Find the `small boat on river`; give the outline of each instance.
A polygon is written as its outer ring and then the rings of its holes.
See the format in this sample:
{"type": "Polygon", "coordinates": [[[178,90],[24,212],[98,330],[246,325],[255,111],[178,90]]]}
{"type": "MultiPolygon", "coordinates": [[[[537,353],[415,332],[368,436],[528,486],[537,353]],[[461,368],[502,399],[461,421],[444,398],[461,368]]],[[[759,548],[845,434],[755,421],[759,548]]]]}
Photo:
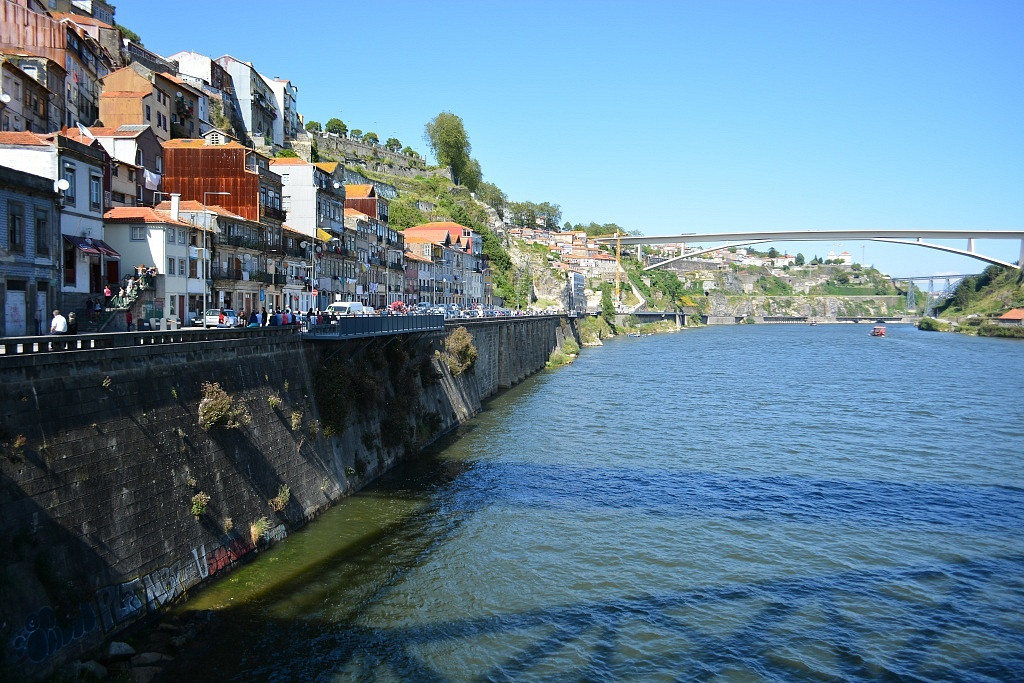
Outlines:
{"type": "Polygon", "coordinates": [[[886,327],[879,325],[874,326],[870,333],[870,336],[878,337],[882,337],[886,336],[886,327]]]}

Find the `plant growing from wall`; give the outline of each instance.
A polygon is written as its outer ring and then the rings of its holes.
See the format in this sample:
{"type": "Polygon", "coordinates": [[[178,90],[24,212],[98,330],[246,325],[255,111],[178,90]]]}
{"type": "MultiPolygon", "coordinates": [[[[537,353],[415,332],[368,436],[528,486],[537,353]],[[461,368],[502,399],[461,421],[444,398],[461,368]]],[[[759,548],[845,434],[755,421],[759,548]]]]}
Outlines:
{"type": "Polygon", "coordinates": [[[292,431],[297,431],[301,428],[302,422],[303,412],[295,410],[291,414],[291,427],[292,431]]]}
{"type": "Polygon", "coordinates": [[[271,526],[268,518],[264,516],[253,522],[250,526],[250,538],[254,546],[258,545],[259,542],[265,535],[269,531],[271,526]]]}
{"type": "Polygon", "coordinates": [[[191,511],[194,517],[197,519],[204,514],[211,499],[209,495],[202,491],[200,491],[192,497],[191,506],[191,511]]]}
{"type": "Polygon", "coordinates": [[[444,341],[444,351],[441,356],[453,376],[457,376],[473,368],[478,356],[477,350],[473,344],[472,336],[465,327],[461,326],[452,331],[444,341]]]}
{"type": "Polygon", "coordinates": [[[227,428],[235,428],[251,422],[251,418],[244,408],[232,406],[232,399],[217,382],[203,382],[202,387],[202,397],[199,405],[198,418],[199,426],[207,432],[213,426],[221,425],[227,428]]]}
{"type": "Polygon", "coordinates": [[[268,502],[272,508],[277,512],[283,511],[287,506],[290,499],[290,487],[284,484],[282,484],[279,488],[277,496],[271,498],[268,502]]]}
{"type": "Polygon", "coordinates": [[[268,404],[272,410],[277,410],[281,406],[283,402],[279,395],[275,394],[271,394],[268,398],[268,404]]]}

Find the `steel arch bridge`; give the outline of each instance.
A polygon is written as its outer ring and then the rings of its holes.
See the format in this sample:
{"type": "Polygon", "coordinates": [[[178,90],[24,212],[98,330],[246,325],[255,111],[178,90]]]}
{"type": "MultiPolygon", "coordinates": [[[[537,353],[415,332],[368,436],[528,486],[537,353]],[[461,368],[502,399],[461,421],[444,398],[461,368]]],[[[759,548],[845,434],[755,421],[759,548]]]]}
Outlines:
{"type": "Polygon", "coordinates": [[[662,236],[627,236],[599,238],[598,243],[631,245],[658,244],[721,243],[716,246],[697,250],[645,267],[645,271],[665,266],[676,261],[716,251],[728,246],[745,246],[770,242],[803,241],[827,241],[856,240],[884,242],[922,247],[961,255],[1004,267],[1019,268],[1024,264],[1024,230],[990,230],[984,229],[962,230],[857,230],[808,230],[701,233],[690,233],[662,236]],[[1016,264],[974,251],[974,242],[978,239],[1020,240],[1020,257],[1016,264]],[[944,244],[938,244],[929,240],[966,240],[966,248],[962,249],[944,244]]]}

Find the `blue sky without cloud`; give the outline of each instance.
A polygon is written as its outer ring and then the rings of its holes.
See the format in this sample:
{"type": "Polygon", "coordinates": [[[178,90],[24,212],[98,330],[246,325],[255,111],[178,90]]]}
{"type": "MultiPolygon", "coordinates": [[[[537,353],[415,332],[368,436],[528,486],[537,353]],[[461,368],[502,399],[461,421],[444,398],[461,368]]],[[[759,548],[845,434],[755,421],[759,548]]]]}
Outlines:
{"type": "MultiPolygon", "coordinates": [[[[1024,208],[1024,3],[1017,0],[792,0],[478,1],[272,2],[266,0],[157,3],[125,0],[117,5],[117,21],[139,33],[148,48],[165,55],[190,48],[215,58],[226,53],[253,63],[264,76],[288,78],[299,87],[299,109],[308,121],[340,117],[348,126],[395,138],[428,155],[423,125],[442,110],[461,116],[486,179],[498,185],[511,199],[560,204],[564,223],[612,222],[648,235],[756,229],[845,228],[1023,229],[1024,208]]],[[[875,243],[806,243],[779,245],[809,256],[844,249],[894,275],[981,271],[982,262],[928,250],[875,243]]],[[[1020,243],[979,241],[978,250],[1016,261],[1020,243]]]]}

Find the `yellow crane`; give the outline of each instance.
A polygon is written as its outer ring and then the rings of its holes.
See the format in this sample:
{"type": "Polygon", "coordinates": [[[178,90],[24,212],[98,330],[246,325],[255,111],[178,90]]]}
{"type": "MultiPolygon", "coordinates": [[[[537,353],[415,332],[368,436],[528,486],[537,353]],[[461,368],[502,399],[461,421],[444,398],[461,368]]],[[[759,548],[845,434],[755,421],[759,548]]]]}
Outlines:
{"type": "Polygon", "coordinates": [[[616,261],[615,284],[615,301],[617,307],[620,300],[621,263],[621,231],[616,231],[616,261]]]}

